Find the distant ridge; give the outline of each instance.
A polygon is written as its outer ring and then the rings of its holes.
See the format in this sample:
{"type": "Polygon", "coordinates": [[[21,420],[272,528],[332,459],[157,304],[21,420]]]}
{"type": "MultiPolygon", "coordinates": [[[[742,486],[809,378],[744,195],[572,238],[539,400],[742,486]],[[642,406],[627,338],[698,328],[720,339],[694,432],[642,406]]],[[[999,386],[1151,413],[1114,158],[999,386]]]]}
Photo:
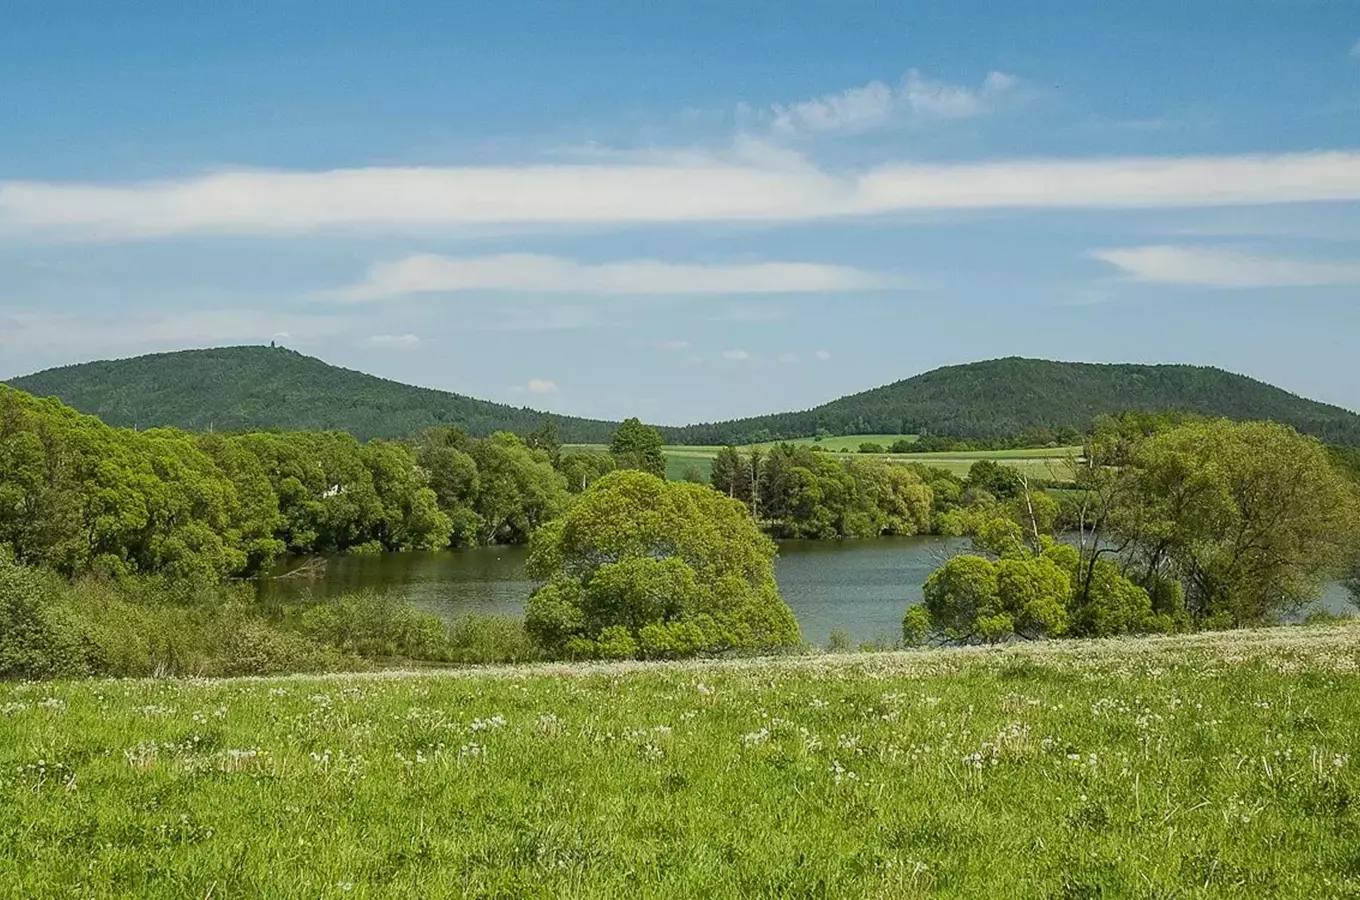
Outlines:
{"type": "Polygon", "coordinates": [[[545,413],[432,389],[411,386],[333,365],[282,347],[240,346],[180,351],[65,366],[10,380],[9,384],[31,394],[54,397],[113,426],[136,427],[172,426],[188,430],[346,430],[362,440],[378,437],[404,437],[433,426],[460,426],[479,437],[500,430],[527,433],[552,416],[564,441],[588,443],[608,441],[615,423],[545,413]]]}
{"type": "Polygon", "coordinates": [[[1281,422],[1333,444],[1360,445],[1360,415],[1346,409],[1303,398],[1258,380],[1211,367],[1184,365],[1096,364],[1011,357],[939,368],[893,384],[847,396],[808,410],[671,429],[670,439],[682,444],[744,443],[812,435],[823,429],[834,434],[878,433],[897,434],[921,433],[963,438],[1008,437],[1034,428],[1087,430],[1095,417],[1127,410],[1177,411],[1242,420],[1267,419],[1281,422]]]}
{"type": "MultiPolygon", "coordinates": [[[[1360,446],[1360,414],[1303,398],[1255,379],[1214,368],[1183,365],[1101,364],[1061,362],[1013,357],[944,367],[892,384],[844,397],[808,410],[720,422],[661,429],[668,442],[680,444],[737,444],[829,433],[930,434],[962,438],[1006,437],[1034,429],[1087,429],[1096,416],[1128,410],[1174,410],[1241,420],[1272,419],[1333,444],[1360,446]]],[[[564,442],[607,443],[616,423],[540,412],[432,389],[414,387],[341,367],[282,348],[244,346],[166,353],[58,367],[11,380],[12,386],[36,395],[53,397],[116,426],[173,426],[191,430],[347,430],[362,439],[406,436],[435,425],[457,425],[478,436],[501,430],[527,433],[551,416],[564,442]]]]}

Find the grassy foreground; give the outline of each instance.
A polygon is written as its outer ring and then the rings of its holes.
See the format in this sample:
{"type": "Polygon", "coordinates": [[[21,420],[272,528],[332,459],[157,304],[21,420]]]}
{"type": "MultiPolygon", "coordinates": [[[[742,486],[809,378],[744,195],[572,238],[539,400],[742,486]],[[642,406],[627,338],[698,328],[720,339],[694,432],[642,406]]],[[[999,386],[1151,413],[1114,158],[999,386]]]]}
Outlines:
{"type": "Polygon", "coordinates": [[[1360,885],[1360,625],[1139,640],[676,665],[540,666],[471,672],[198,681],[152,680],[0,685],[0,895],[7,897],[869,897],[1356,897],[1360,885]]]}

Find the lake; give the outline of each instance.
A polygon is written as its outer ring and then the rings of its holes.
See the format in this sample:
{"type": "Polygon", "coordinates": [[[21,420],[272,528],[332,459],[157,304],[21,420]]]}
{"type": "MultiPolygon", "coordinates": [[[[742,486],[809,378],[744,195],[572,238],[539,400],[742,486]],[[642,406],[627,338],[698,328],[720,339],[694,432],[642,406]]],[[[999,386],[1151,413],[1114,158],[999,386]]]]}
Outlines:
{"type": "MultiPolygon", "coordinates": [[[[968,546],[968,540],[922,536],[854,541],[781,541],[775,574],[782,594],[795,614],[806,640],[823,645],[834,627],[845,630],[856,642],[882,637],[891,642],[900,636],[901,621],[907,604],[920,601],[923,582],[948,554],[968,546]]],[[[261,581],[261,591],[267,598],[284,600],[309,594],[324,597],[361,589],[386,590],[417,606],[449,619],[470,613],[520,616],[534,583],[525,576],[526,547],[491,547],[456,551],[347,556],[329,559],[322,577],[261,581]]],[[[1334,612],[1350,608],[1340,584],[1329,587],[1321,605],[1334,612]]]]}

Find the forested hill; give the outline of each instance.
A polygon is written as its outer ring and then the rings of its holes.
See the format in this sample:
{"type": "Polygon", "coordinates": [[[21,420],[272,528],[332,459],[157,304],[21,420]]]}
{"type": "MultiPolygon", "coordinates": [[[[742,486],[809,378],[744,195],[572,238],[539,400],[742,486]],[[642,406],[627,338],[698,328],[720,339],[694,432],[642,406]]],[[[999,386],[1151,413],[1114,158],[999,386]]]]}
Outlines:
{"type": "MultiPolygon", "coordinates": [[[[524,434],[543,423],[548,414],[436,390],[410,386],[332,365],[284,348],[243,346],[173,352],[54,368],[11,380],[10,385],[38,396],[54,396],[71,406],[115,426],[173,426],[191,430],[334,430],[350,432],[363,441],[375,437],[405,437],[431,426],[458,426],[479,437],[502,429],[524,434]]],[[[608,441],[616,423],[553,415],[563,441],[592,443],[608,441]]]]}
{"type": "Polygon", "coordinates": [[[1275,420],[1330,443],[1360,446],[1360,415],[1342,408],[1305,399],[1268,384],[1215,368],[1184,365],[1095,364],[1007,358],[936,369],[918,376],[833,401],[813,409],[667,430],[667,440],[677,443],[704,444],[742,443],[814,435],[820,428],[833,434],[898,434],[921,433],[964,438],[1007,437],[1032,429],[1087,429],[1095,416],[1129,410],[1178,411],[1243,420],[1275,420]]]}
{"type": "MultiPolygon", "coordinates": [[[[1008,437],[1033,429],[1087,429],[1095,416],[1128,410],[1181,411],[1242,420],[1271,419],[1333,443],[1360,447],[1360,415],[1342,408],[1311,401],[1262,382],[1214,368],[1179,365],[1093,364],[1010,358],[940,368],[896,383],[835,400],[813,409],[724,422],[660,429],[669,444],[736,444],[812,436],[822,429],[833,434],[928,434],[963,438],[1008,437]]],[[[38,396],[53,396],[112,425],[145,427],[168,425],[194,430],[341,430],[360,438],[408,436],[432,425],[458,426],[479,437],[502,429],[524,434],[539,426],[548,414],[441,391],[410,386],[325,363],[284,348],[246,346],[174,352],[55,368],[12,380],[11,385],[38,396]]],[[[616,423],[554,415],[561,439],[572,444],[608,442],[616,423]]]]}

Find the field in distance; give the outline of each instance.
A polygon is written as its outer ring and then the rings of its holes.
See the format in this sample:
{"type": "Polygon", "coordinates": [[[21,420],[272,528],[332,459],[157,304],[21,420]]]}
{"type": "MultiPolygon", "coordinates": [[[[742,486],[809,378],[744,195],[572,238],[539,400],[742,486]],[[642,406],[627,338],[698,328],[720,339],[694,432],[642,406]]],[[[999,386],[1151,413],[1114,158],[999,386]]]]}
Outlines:
{"type": "Polygon", "coordinates": [[[1360,623],[1146,639],[679,664],[548,665],[465,672],[277,678],[0,683],[0,895],[20,897],[655,897],[1351,897],[1360,874],[1355,841],[1360,772],[1360,623]]]}
{"type": "MultiPolygon", "coordinates": [[[[1070,477],[1069,461],[1081,456],[1081,446],[1061,446],[1057,447],[980,451],[956,451],[935,453],[879,454],[872,457],[900,462],[918,462],[947,470],[956,475],[965,475],[972,463],[979,459],[990,459],[1019,470],[1032,478],[1065,481],[1070,477]]],[[[669,445],[662,448],[667,460],[667,476],[672,479],[680,479],[687,473],[697,473],[704,481],[710,477],[713,457],[723,448],[715,445],[669,445]]],[[[823,447],[830,453],[840,456],[856,455],[861,443],[875,443],[887,447],[902,439],[915,441],[916,435],[861,434],[824,437],[820,442],[810,438],[766,442],[752,446],[768,448],[780,443],[823,447]]],[[[574,450],[605,451],[608,446],[599,444],[573,444],[563,446],[567,452],[574,450]]]]}

